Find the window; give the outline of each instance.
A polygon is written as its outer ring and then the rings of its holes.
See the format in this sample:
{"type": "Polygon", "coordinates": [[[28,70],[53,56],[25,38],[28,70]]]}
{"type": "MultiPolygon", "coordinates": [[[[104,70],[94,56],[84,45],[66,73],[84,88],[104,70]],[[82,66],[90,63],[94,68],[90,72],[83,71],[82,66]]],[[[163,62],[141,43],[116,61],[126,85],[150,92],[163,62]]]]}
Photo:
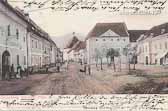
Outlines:
{"type": "Polygon", "coordinates": [[[39,49],[41,49],[41,42],[39,42],[39,49]]]}
{"type": "Polygon", "coordinates": [[[9,24],[8,26],[8,36],[12,35],[11,34],[11,28],[9,24]]]}
{"type": "Polygon", "coordinates": [[[147,53],[148,51],[148,47],[146,45],[145,49],[147,53]]]}
{"type": "Polygon", "coordinates": [[[25,36],[23,39],[24,43],[26,40],[25,36]]]}
{"type": "Polygon", "coordinates": [[[103,41],[106,41],[104,38],[103,41]]]}
{"type": "Polygon", "coordinates": [[[24,65],[26,65],[26,56],[24,56],[24,65]]]}
{"type": "Polygon", "coordinates": [[[150,33],[150,36],[153,37],[154,35],[154,33],[150,33]]]}
{"type": "Polygon", "coordinates": [[[165,49],[168,49],[168,45],[166,41],[165,44],[165,49]]]}
{"type": "Polygon", "coordinates": [[[161,29],[161,34],[164,34],[165,33],[165,29],[161,29]]]}
{"type": "Polygon", "coordinates": [[[51,52],[53,49],[51,45],[51,47],[51,52]]]}
{"type": "Polygon", "coordinates": [[[98,41],[98,39],[95,40],[98,41]]]}
{"type": "Polygon", "coordinates": [[[110,40],[113,41],[113,39],[110,40]]]}
{"type": "Polygon", "coordinates": [[[123,39],[123,41],[126,41],[126,39],[123,39]]]}
{"type": "Polygon", "coordinates": [[[38,42],[36,40],[36,48],[38,48],[38,42]]]}
{"type": "Polygon", "coordinates": [[[162,44],[160,42],[160,49],[162,49],[162,44]]]}
{"type": "Polygon", "coordinates": [[[17,65],[19,65],[19,55],[17,55],[17,65]]]}
{"type": "Polygon", "coordinates": [[[119,39],[116,40],[119,41],[119,39]]]}
{"type": "Polygon", "coordinates": [[[34,46],[33,43],[34,45],[34,40],[32,40],[32,48],[34,48],[34,46]]]}
{"type": "Polygon", "coordinates": [[[19,38],[19,31],[20,30],[16,29],[16,35],[17,41],[19,38]]]}

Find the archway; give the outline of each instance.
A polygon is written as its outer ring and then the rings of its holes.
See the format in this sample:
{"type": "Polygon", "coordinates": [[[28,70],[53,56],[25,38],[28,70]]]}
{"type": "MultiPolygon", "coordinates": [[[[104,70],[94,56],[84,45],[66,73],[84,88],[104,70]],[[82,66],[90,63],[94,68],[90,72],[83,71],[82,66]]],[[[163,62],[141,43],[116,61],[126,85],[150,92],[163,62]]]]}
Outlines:
{"type": "Polygon", "coordinates": [[[10,61],[10,54],[7,50],[3,52],[5,53],[2,54],[2,78],[3,80],[6,79],[7,76],[9,76],[8,73],[9,75],[10,61]]]}

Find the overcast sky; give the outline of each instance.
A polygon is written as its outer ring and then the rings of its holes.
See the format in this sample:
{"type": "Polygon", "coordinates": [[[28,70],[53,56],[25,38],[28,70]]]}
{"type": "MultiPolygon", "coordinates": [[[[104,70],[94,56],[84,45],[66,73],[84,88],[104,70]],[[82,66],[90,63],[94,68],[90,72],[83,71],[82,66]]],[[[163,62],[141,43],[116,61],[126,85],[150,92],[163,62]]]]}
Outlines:
{"type": "MultiPolygon", "coordinates": [[[[82,35],[87,35],[88,32],[93,28],[96,23],[101,22],[125,22],[129,30],[130,29],[148,29],[155,25],[157,25],[163,23],[168,22],[168,14],[164,12],[163,14],[155,16],[150,15],[148,16],[141,15],[137,16],[133,15],[128,16],[122,15],[114,15],[110,13],[100,12],[101,11],[93,12],[78,12],[80,11],[74,12],[67,12],[69,13],[61,12],[54,12],[50,10],[41,10],[43,11],[38,11],[30,13],[31,18],[41,27],[46,31],[52,36],[56,36],[57,37],[61,36],[65,34],[74,32],[84,34],[82,35]]],[[[21,3],[16,3],[12,5],[21,7],[24,5],[21,3]]],[[[167,6],[165,10],[168,10],[167,6]]],[[[14,0],[16,1],[18,0],[14,0]]]]}

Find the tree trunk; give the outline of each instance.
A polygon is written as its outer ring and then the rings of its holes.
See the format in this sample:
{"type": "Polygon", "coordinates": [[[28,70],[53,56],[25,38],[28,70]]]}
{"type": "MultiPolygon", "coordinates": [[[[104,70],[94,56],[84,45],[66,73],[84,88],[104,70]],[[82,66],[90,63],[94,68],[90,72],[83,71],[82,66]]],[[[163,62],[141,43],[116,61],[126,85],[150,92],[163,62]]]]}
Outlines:
{"type": "Polygon", "coordinates": [[[98,71],[98,59],[96,59],[96,68],[98,71]]]}
{"type": "Polygon", "coordinates": [[[89,64],[88,70],[90,76],[91,74],[91,66],[89,64]]]}
{"type": "Polygon", "coordinates": [[[106,57],[107,61],[107,68],[109,66],[108,57],[106,57]]]}
{"type": "Polygon", "coordinates": [[[115,73],[116,71],[116,69],[114,57],[112,59],[113,63],[113,67],[115,73]]]}
{"type": "Polygon", "coordinates": [[[133,70],[136,70],[136,57],[134,55],[133,59],[134,63],[134,67],[133,70]]]}
{"type": "Polygon", "coordinates": [[[121,73],[121,55],[119,58],[119,62],[120,68],[119,66],[120,69],[119,70],[121,73]]]}
{"type": "Polygon", "coordinates": [[[101,59],[101,70],[103,70],[103,67],[102,64],[103,66],[102,61],[102,57],[101,59]]]}
{"type": "Polygon", "coordinates": [[[109,66],[113,65],[112,64],[112,60],[113,61],[111,56],[110,61],[110,65],[109,66]]]}
{"type": "Polygon", "coordinates": [[[129,72],[131,69],[130,64],[130,60],[128,60],[128,62],[129,72]]]}

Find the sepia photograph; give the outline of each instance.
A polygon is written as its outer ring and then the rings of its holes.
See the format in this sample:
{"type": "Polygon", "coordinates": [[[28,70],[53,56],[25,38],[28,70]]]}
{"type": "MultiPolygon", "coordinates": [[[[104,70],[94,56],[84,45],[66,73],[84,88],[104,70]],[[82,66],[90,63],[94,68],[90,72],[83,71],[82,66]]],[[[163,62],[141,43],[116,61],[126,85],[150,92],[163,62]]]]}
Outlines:
{"type": "Polygon", "coordinates": [[[166,10],[168,9],[167,0],[94,0],[0,0],[0,95],[84,95],[88,94],[92,95],[113,94],[168,94],[168,16],[166,10]]]}

